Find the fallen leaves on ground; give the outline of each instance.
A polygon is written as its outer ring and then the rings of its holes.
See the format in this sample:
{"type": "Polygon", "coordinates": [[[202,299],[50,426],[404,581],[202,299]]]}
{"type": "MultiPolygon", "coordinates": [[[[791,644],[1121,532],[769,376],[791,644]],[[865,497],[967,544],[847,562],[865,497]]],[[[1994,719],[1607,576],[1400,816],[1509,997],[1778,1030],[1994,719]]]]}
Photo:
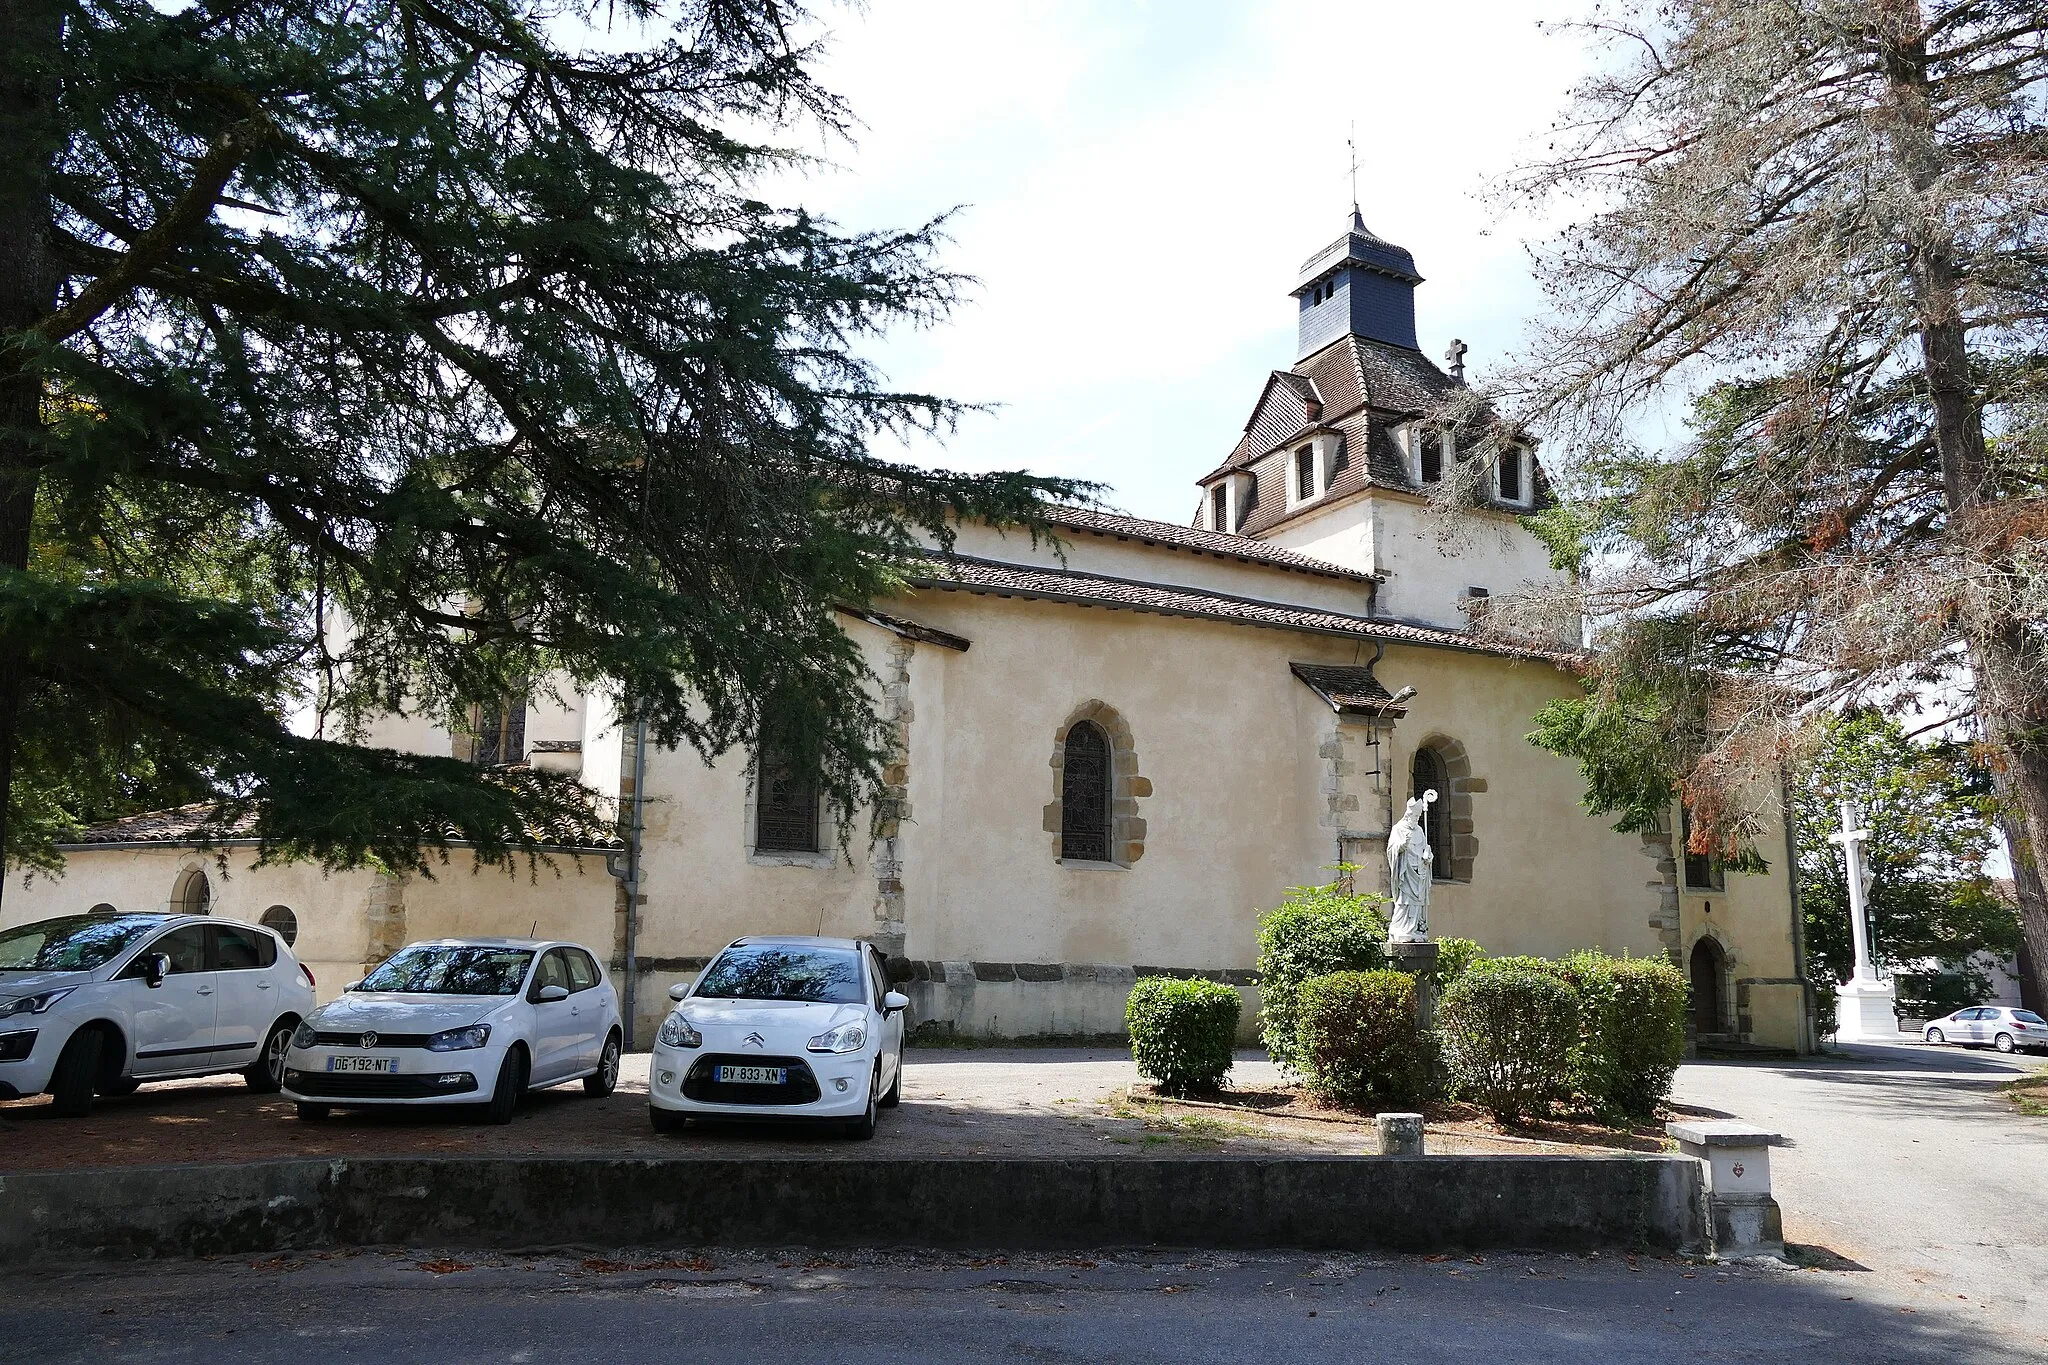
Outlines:
{"type": "Polygon", "coordinates": [[[438,1276],[470,1270],[474,1268],[472,1264],[445,1257],[419,1262],[415,1268],[438,1276]]]}

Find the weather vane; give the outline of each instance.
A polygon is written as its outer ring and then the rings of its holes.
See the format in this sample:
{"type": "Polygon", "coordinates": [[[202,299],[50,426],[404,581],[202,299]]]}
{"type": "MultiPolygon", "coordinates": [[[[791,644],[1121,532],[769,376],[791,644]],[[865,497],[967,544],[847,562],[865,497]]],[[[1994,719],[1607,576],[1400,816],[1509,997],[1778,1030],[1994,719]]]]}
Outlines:
{"type": "Polygon", "coordinates": [[[1353,212],[1357,213],[1359,206],[1357,184],[1358,161],[1355,138],[1355,119],[1350,122],[1349,132],[1347,136],[1347,147],[1349,154],[1349,179],[1353,212]]]}

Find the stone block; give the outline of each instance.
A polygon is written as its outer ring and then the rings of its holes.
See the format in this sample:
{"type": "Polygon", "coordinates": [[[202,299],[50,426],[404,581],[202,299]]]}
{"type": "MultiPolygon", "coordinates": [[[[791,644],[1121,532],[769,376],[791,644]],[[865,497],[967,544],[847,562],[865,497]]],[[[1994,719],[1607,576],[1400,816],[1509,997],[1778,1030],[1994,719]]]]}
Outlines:
{"type": "Polygon", "coordinates": [[[1425,1132],[1424,1115],[1417,1113],[1382,1113],[1375,1116],[1380,1155],[1385,1156],[1425,1156],[1425,1132]]]}
{"type": "Polygon", "coordinates": [[[1451,784],[1454,792],[1461,793],[1485,793],[1488,789],[1488,781],[1483,778],[1466,777],[1453,779],[1451,784]]]}
{"type": "Polygon", "coordinates": [[[1146,798],[1153,795],[1153,787],[1151,781],[1147,778],[1139,776],[1132,776],[1129,780],[1129,794],[1135,798],[1146,798]]]}

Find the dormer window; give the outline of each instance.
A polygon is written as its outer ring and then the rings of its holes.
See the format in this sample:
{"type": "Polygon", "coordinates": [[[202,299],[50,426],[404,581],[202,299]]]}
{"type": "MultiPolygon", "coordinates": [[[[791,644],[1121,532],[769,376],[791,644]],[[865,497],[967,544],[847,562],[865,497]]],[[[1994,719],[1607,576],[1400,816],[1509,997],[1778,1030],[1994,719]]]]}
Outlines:
{"type": "Polygon", "coordinates": [[[1401,432],[1411,480],[1418,484],[1432,484],[1442,480],[1443,446],[1449,434],[1419,421],[1407,425],[1401,432]]]}
{"type": "Polygon", "coordinates": [[[1294,457],[1297,501],[1308,501],[1317,496],[1315,451],[1313,445],[1300,447],[1294,457]]]}
{"type": "Polygon", "coordinates": [[[1527,469],[1528,451],[1522,446],[1509,446],[1502,453],[1496,464],[1495,475],[1496,494],[1500,501],[1520,506],[1528,506],[1530,477],[1527,469]]]}
{"type": "Polygon", "coordinates": [[[1228,532],[1233,529],[1229,523],[1229,504],[1227,484],[1219,482],[1211,488],[1211,529],[1222,532],[1228,532]]]}

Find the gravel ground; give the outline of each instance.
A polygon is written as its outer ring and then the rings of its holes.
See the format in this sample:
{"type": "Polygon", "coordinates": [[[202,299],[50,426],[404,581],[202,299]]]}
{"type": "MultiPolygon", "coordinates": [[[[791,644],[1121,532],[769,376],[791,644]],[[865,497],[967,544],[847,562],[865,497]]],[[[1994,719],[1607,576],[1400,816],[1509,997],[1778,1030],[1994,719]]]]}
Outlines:
{"type": "MultiPolygon", "coordinates": [[[[829,1130],[753,1124],[691,1129],[679,1136],[654,1135],[645,1116],[648,1058],[643,1054],[625,1057],[618,1091],[603,1100],[588,1098],[578,1084],[535,1093],[508,1127],[486,1126],[461,1109],[341,1110],[325,1122],[299,1122],[289,1102],[249,1093],[237,1076],[147,1085],[131,1097],[99,1100],[88,1119],[56,1120],[44,1099],[0,1103],[0,1171],[301,1156],[457,1154],[861,1156],[998,1155],[1205,1155],[1219,1152],[1369,1154],[1375,1149],[1369,1128],[1193,1111],[1157,1112],[1126,1104],[1122,1095],[1137,1078],[1127,1053],[1102,1049],[912,1050],[907,1053],[903,1104],[884,1118],[871,1143],[848,1143],[829,1130]]],[[[1585,1153],[1585,1148],[1432,1133],[1432,1152],[1545,1151],[1585,1153]]],[[[1232,1073],[1243,1086],[1273,1086],[1279,1073],[1261,1054],[1246,1052],[1232,1073]]]]}

